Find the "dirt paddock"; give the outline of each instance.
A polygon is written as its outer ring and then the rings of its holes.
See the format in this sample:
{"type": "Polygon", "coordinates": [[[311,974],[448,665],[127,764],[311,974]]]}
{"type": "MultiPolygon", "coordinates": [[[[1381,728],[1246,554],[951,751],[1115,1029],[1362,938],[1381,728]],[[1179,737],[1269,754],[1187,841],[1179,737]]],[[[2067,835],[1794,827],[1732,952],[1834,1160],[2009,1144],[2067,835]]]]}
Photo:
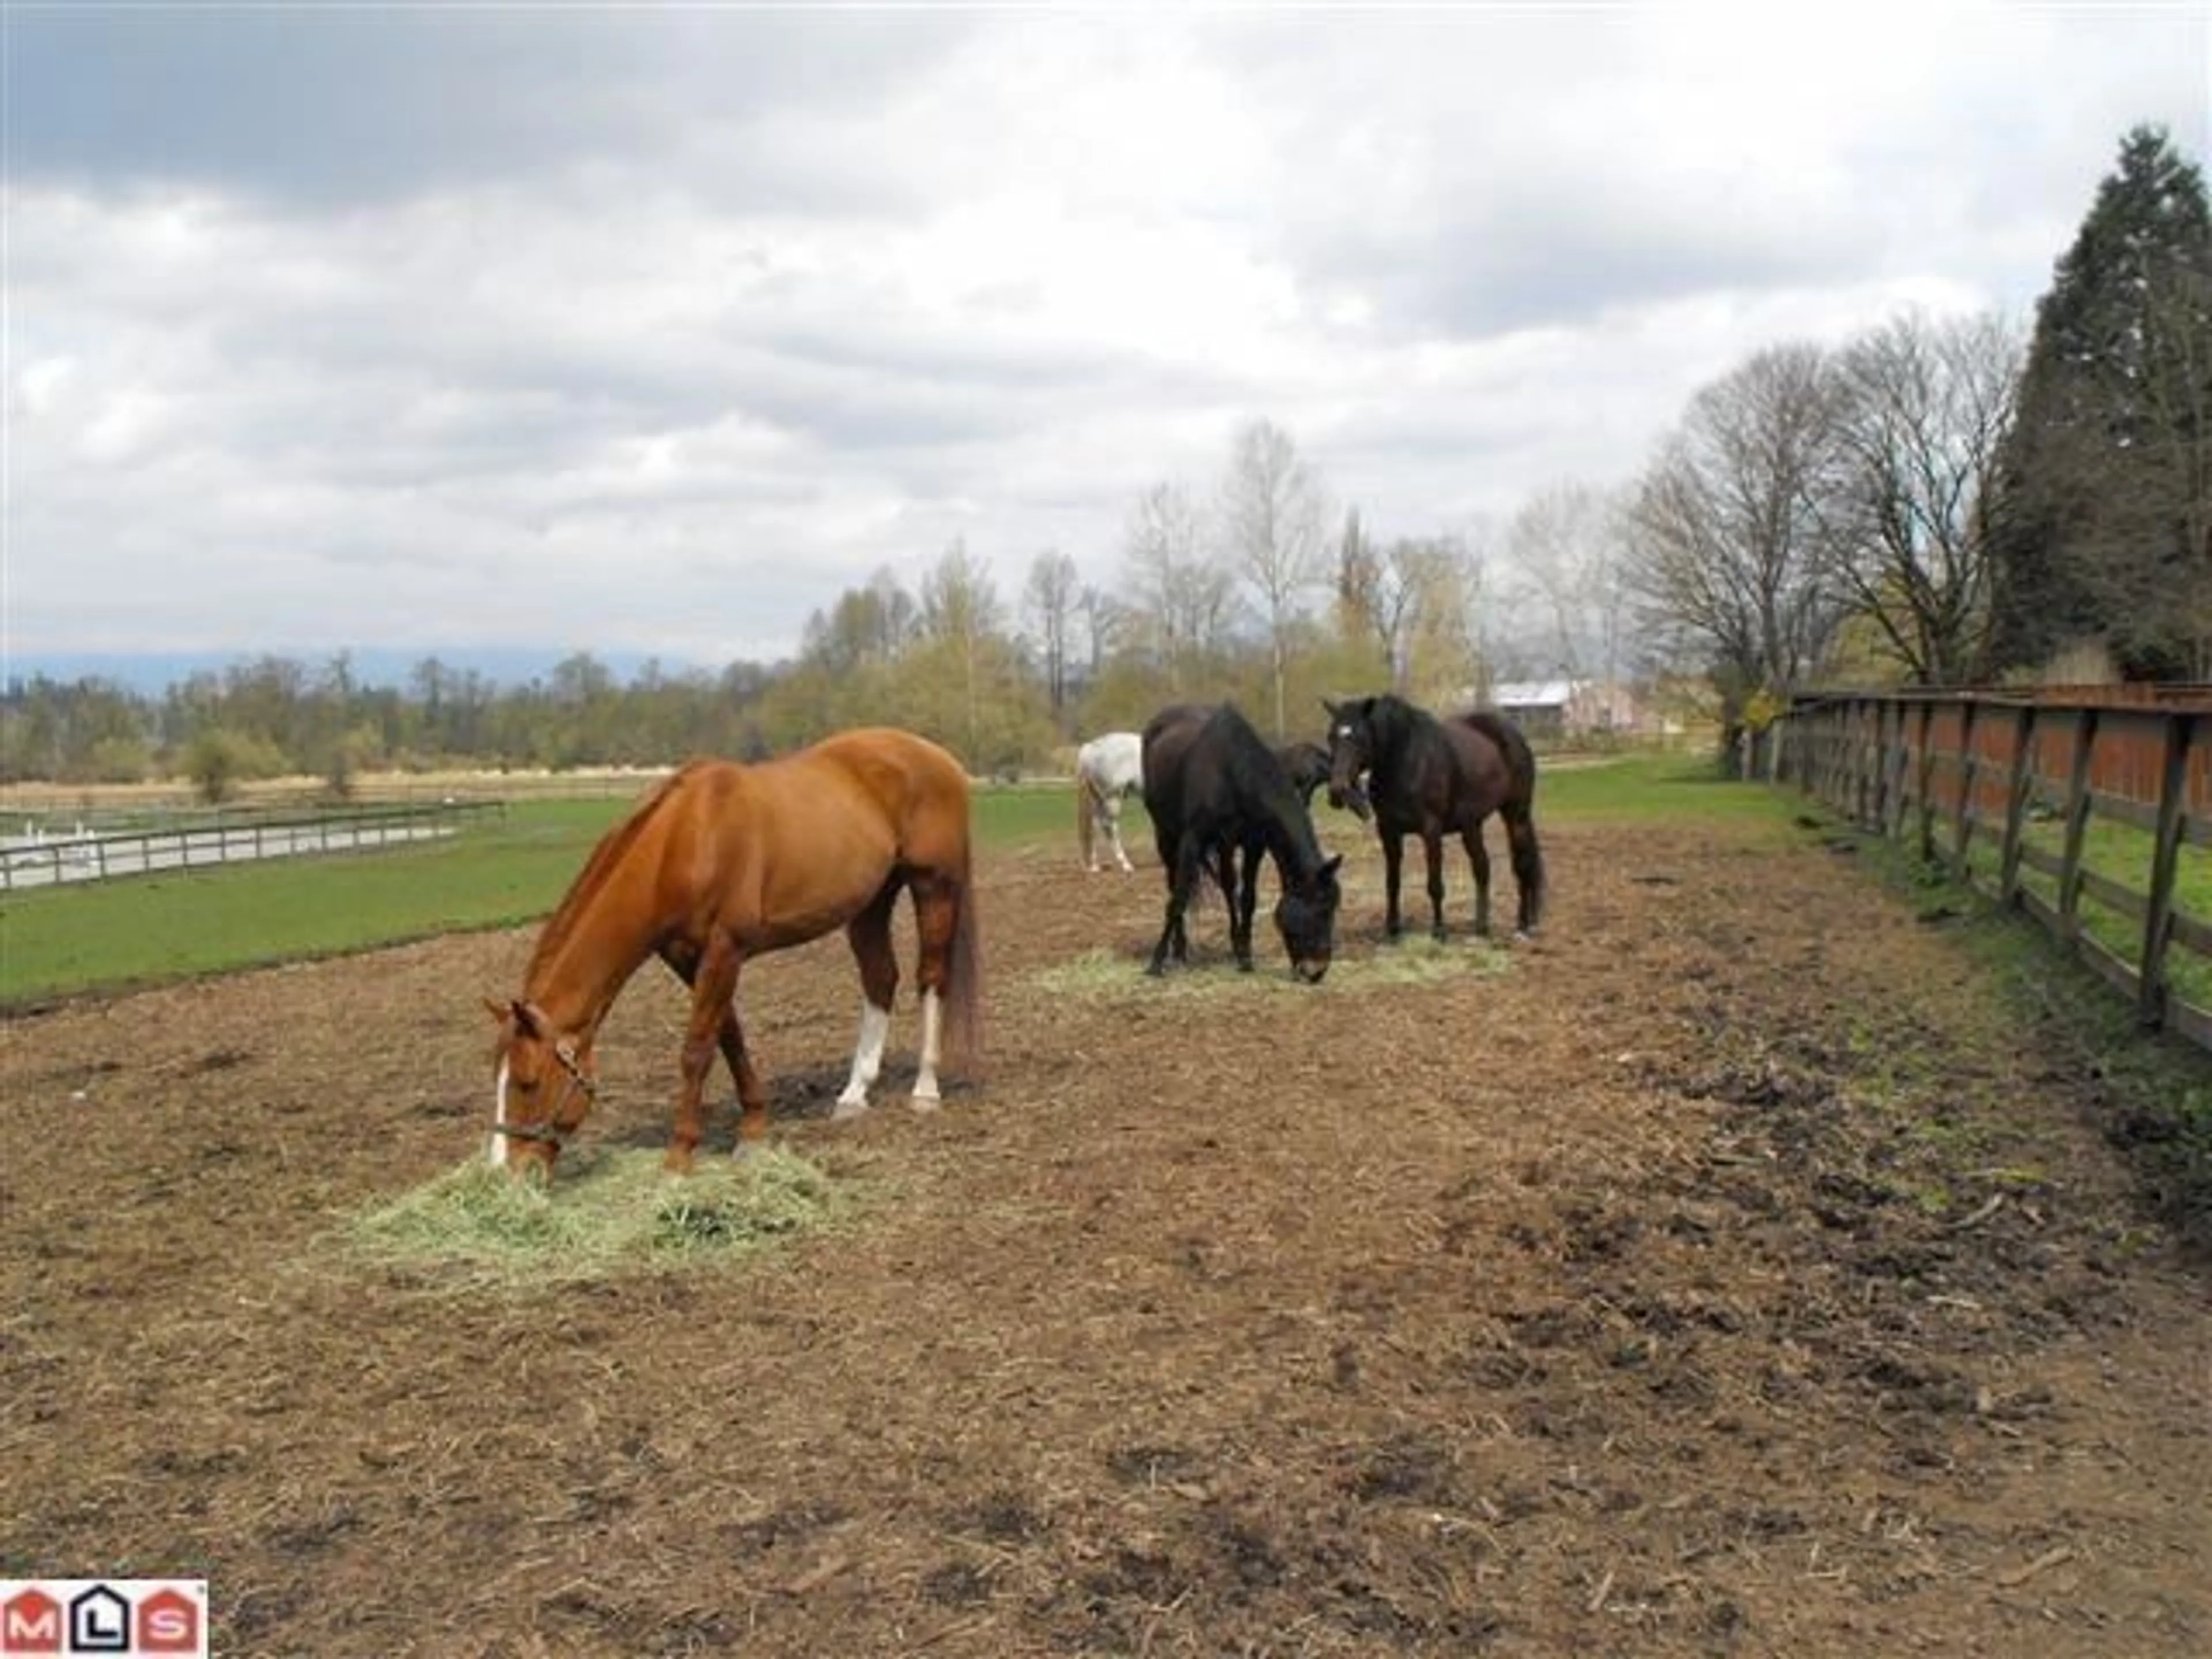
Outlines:
{"type": "MultiPolygon", "coordinates": [[[[514,988],[531,934],[477,935],[58,1010],[13,1022],[0,1051],[0,1576],[192,1573],[212,1580],[217,1652],[255,1655],[1792,1654],[2203,1655],[2212,1648],[2212,1315],[2204,1270],[2153,1221],[2100,1124],[2096,1060],[2001,1018],[1947,930],[1802,832],[1552,829],[1552,925],[1498,972],[1291,987],[1266,923],[1257,980],[1233,974],[1217,908],[1197,917],[1198,970],[1163,988],[1138,974],[1158,920],[1158,874],[1080,876],[1071,844],[996,853],[982,867],[991,1063],[930,1117],[891,1097],[856,1126],[827,1121],[855,1022],[855,982],[836,941],[755,965],[744,999],[786,1139],[857,1196],[851,1218],[750,1265],[501,1294],[356,1262],[341,1247],[343,1218],[469,1157],[489,1115],[485,994],[514,988]]],[[[632,986],[602,1040],[605,1091],[586,1139],[655,1146],[665,1137],[680,998],[657,972],[632,986]]],[[[1378,957],[1376,859],[1333,819],[1352,873],[1340,965],[1378,957]]],[[[902,997],[887,1083],[910,1076],[914,1019],[902,997]]]]}

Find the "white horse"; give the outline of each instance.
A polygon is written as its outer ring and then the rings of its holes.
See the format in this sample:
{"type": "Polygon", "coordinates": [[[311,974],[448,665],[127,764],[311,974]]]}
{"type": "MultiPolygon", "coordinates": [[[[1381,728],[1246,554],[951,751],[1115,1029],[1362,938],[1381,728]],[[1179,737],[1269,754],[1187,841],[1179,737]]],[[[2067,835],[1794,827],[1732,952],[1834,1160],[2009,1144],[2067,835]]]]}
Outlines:
{"type": "Polygon", "coordinates": [[[1123,731],[1104,733],[1082,744],[1076,756],[1077,805],[1079,841],[1086,870],[1095,872],[1102,867],[1097,842],[1101,838],[1122,872],[1134,868],[1122,844],[1118,823],[1126,798],[1142,785],[1141,739],[1136,732],[1123,731]]]}

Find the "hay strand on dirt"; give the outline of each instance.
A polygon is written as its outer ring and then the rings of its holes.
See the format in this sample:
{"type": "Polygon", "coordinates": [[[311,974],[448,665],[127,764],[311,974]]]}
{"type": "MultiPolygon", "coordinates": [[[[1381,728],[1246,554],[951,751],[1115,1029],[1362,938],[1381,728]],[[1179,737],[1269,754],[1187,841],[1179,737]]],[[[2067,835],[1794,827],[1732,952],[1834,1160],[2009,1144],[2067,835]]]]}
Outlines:
{"type": "MultiPolygon", "coordinates": [[[[1094,948],[1036,975],[1038,987],[1058,996],[1170,999],[1285,995],[1310,996],[1316,993],[1284,971],[1279,956],[1271,963],[1262,956],[1256,972],[1240,973],[1224,952],[1217,960],[1200,954],[1193,965],[1153,978],[1144,974],[1142,960],[1104,948],[1094,948]]],[[[1424,934],[1358,956],[1337,955],[1321,988],[1359,991],[1424,985],[1456,979],[1488,977],[1511,971],[1511,952],[1479,937],[1439,942],[1424,934]]]]}
{"type": "Polygon", "coordinates": [[[744,1159],[717,1159],[681,1180],[665,1176],[657,1152],[633,1151],[579,1157],[550,1190],[472,1160],[353,1220],[348,1233],[356,1251],[382,1264],[452,1271],[471,1279],[546,1281],[597,1278],[627,1270],[691,1265],[744,1255],[829,1219],[842,1205],[834,1183],[818,1167],[786,1149],[757,1150],[744,1159]]]}

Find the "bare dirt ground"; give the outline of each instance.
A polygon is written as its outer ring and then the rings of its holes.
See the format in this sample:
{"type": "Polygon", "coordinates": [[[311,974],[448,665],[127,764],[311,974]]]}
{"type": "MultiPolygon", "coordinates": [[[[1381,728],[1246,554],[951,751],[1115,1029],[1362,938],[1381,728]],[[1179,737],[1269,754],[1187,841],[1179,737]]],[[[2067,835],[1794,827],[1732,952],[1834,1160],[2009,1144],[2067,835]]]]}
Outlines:
{"type": "MultiPolygon", "coordinates": [[[[2212,1308],[2205,1268],[2154,1220],[2109,1135],[2095,1058],[2001,1020],[1953,937],[1801,831],[1552,830],[1552,926],[1503,973],[1413,985],[1290,987],[1267,928],[1256,982],[1227,967],[1218,908],[1198,918],[1201,967],[1177,989],[1139,977],[1159,913],[1157,872],[1081,878],[1060,845],[994,854],[984,866],[990,1070],[927,1118],[894,1098],[855,1127],[826,1121],[854,1022],[854,981],[836,941],[756,965],[744,997],[786,1137],[860,1197],[850,1223],[742,1267],[501,1296],[357,1264],[338,1245],[343,1219],[469,1157],[489,1109],[483,995],[517,984],[530,934],[479,935],[64,1009],[15,1022],[0,1050],[0,1574],[190,1573],[211,1578],[218,1652],[259,1655],[814,1654],[2199,1655],[2212,1650],[2212,1308]],[[1103,947],[1127,971],[1065,977],[1103,947]]],[[[601,1042],[606,1091],[588,1134],[638,1146],[665,1139],[679,998],[658,975],[632,987],[601,1042]]],[[[1355,871],[1340,962],[1377,953],[1376,856],[1331,819],[1355,871]]],[[[910,1074],[911,1013],[902,1002],[890,1083],[910,1074]]]]}

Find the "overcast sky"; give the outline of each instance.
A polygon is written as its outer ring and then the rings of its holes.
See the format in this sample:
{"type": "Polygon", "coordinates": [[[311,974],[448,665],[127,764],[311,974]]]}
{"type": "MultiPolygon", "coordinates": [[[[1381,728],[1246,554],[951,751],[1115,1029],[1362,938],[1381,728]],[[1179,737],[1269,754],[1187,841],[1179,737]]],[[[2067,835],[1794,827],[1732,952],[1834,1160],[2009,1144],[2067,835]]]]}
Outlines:
{"type": "Polygon", "coordinates": [[[1382,536],[1463,532],[1559,481],[1626,482],[1697,388],[1770,343],[1845,338],[1903,307],[2029,310],[2136,122],[2161,122],[2193,159],[2212,137],[2212,7],[1558,5],[1409,10],[800,10],[490,6],[25,6],[4,10],[5,647],[11,660],[90,651],[328,652],[520,645],[719,665],[792,653],[808,614],[888,562],[914,582],[957,537],[992,565],[1011,604],[1035,555],[1056,547],[1110,586],[1133,499],[1164,480],[1211,492],[1241,423],[1271,419],[1382,536]]]}

